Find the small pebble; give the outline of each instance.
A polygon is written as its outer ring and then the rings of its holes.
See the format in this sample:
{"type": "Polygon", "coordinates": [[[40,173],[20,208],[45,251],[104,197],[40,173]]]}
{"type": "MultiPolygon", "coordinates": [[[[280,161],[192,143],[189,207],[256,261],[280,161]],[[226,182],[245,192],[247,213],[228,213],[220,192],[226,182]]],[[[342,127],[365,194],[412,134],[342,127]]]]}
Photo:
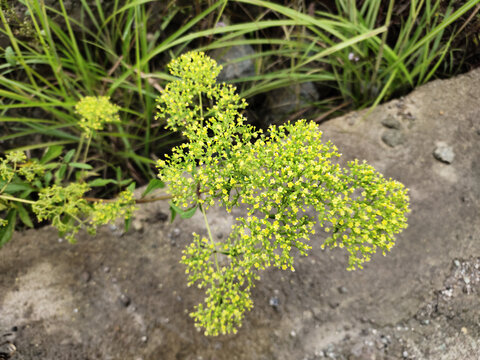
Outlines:
{"type": "Polygon", "coordinates": [[[328,303],[331,308],[333,309],[337,308],[340,304],[339,302],[331,301],[328,303]]]}
{"type": "Polygon", "coordinates": [[[110,267],[106,266],[103,268],[103,270],[105,273],[109,273],[110,271],[110,267]]]}
{"type": "Polygon", "coordinates": [[[292,337],[296,337],[297,335],[295,331],[296,330],[292,330],[290,333],[291,338],[292,337]]]}
{"type": "Polygon", "coordinates": [[[397,130],[401,129],[401,125],[400,121],[396,119],[391,115],[381,121],[382,125],[388,128],[393,129],[397,129],[397,130]]]}
{"type": "Polygon", "coordinates": [[[275,296],[269,299],[269,305],[275,308],[277,308],[279,305],[279,298],[275,296]]]}
{"type": "Polygon", "coordinates": [[[132,227],[133,227],[135,231],[139,232],[143,230],[143,222],[138,219],[134,219],[132,222],[132,227]]]}
{"type": "Polygon", "coordinates": [[[455,155],[453,151],[452,147],[451,147],[444,143],[439,143],[437,147],[435,149],[433,153],[433,155],[437,160],[447,164],[451,164],[453,162],[455,155]]]}
{"type": "Polygon", "coordinates": [[[454,263],[455,267],[460,268],[461,264],[459,260],[454,260],[454,263]]]}
{"type": "Polygon", "coordinates": [[[90,273],[86,271],[81,274],[81,279],[84,283],[88,283],[90,281],[91,277],[90,273]]]}
{"type": "Polygon", "coordinates": [[[121,305],[125,307],[128,307],[130,305],[131,301],[131,299],[126,295],[122,293],[119,297],[118,299],[121,305]]]}
{"type": "Polygon", "coordinates": [[[142,342],[145,343],[146,343],[148,339],[147,336],[142,336],[141,339],[142,342]]]}
{"type": "Polygon", "coordinates": [[[317,357],[325,357],[325,353],[321,350],[315,350],[314,355],[317,357]]]}
{"type": "Polygon", "coordinates": [[[170,233],[171,234],[169,234],[171,238],[175,238],[179,236],[181,232],[182,231],[178,228],[174,228],[170,233]]]}
{"type": "Polygon", "coordinates": [[[381,342],[386,345],[390,343],[391,342],[390,337],[391,336],[383,336],[382,334],[381,338],[381,342]]]}
{"type": "Polygon", "coordinates": [[[337,288],[338,292],[342,294],[346,294],[348,291],[346,287],[345,286],[340,286],[338,289],[337,288]]]}
{"type": "Polygon", "coordinates": [[[405,137],[402,131],[401,131],[394,129],[391,129],[387,130],[383,133],[381,138],[383,142],[387,145],[391,147],[395,147],[404,143],[405,141],[405,137]]]}
{"type": "Polygon", "coordinates": [[[404,358],[408,358],[408,354],[409,355],[407,351],[403,351],[402,355],[403,357],[404,358]]]}

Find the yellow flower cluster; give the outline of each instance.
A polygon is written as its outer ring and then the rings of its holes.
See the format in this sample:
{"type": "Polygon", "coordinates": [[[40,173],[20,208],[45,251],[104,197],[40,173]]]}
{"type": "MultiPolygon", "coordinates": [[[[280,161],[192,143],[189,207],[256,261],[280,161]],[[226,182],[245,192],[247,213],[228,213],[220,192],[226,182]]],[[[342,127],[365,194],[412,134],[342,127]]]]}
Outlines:
{"type": "Polygon", "coordinates": [[[94,227],[114,222],[116,219],[120,218],[126,220],[130,218],[136,210],[137,208],[135,205],[135,199],[132,191],[126,190],[119,194],[114,202],[104,202],[106,201],[96,202],[93,206],[93,210],[91,214],[90,222],[94,227]]]}
{"type": "Polygon", "coordinates": [[[66,235],[67,240],[74,243],[76,234],[82,226],[82,222],[78,217],[90,213],[90,207],[86,201],[82,198],[89,189],[88,185],[81,183],[71,183],[65,187],[54,185],[43,189],[38,193],[39,199],[32,206],[32,211],[37,215],[38,221],[48,220],[51,221],[53,226],[57,228],[61,236],[66,235]]]}
{"type": "Polygon", "coordinates": [[[80,115],[81,117],[79,124],[83,131],[85,137],[90,137],[95,132],[103,129],[105,123],[119,122],[120,120],[118,113],[120,109],[117,105],[111,103],[109,97],[105,96],[100,96],[96,97],[92,96],[85,96],[75,106],[76,113],[80,115]]]}
{"type": "Polygon", "coordinates": [[[267,135],[247,125],[241,112],[248,104],[236,94],[234,86],[214,83],[214,76],[220,71],[215,62],[201,53],[187,53],[170,64],[173,75],[180,77],[168,85],[158,101],[158,118],[165,118],[169,128],[181,131],[188,141],[172,150],[172,154],[158,162],[159,178],[168,185],[177,206],[187,209],[201,206],[204,210],[218,202],[228,211],[244,203],[249,209],[245,217],[239,217],[229,237],[224,241],[213,243],[196,235],[193,242],[185,249],[182,261],[186,266],[190,284],[197,283],[199,287],[206,288],[207,298],[191,315],[208,335],[234,332],[236,327],[241,325],[244,312],[252,307],[250,292],[260,271],[272,266],[294,271],[293,249],[305,256],[310,248],[307,241],[315,232],[314,227],[317,222],[332,235],[325,240],[324,246],[346,248],[350,255],[348,269],[361,268],[376,250],[389,251],[394,241],[393,235],[405,228],[408,205],[407,191],[402,184],[385,178],[366,163],[350,162],[345,169],[331,161],[341,156],[333,144],[320,142],[322,134],[314,123],[303,120],[281,126],[271,126],[267,135]],[[219,265],[217,259],[221,253],[223,260],[219,265]]]}

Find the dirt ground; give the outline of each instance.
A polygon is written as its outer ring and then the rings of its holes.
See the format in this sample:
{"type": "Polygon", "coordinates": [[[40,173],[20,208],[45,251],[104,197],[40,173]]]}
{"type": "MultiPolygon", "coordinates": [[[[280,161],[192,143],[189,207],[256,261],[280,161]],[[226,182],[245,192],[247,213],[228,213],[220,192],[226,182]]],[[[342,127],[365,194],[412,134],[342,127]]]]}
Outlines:
{"type": "MultiPolygon", "coordinates": [[[[15,234],[13,240],[0,250],[0,350],[9,341],[18,348],[12,359],[126,359],[139,360],[306,359],[436,359],[480,360],[480,168],[480,69],[454,79],[427,84],[406,97],[378,107],[372,114],[353,113],[321,125],[325,140],[332,139],[346,159],[365,159],[388,177],[396,178],[410,188],[411,206],[408,229],[398,237],[397,244],[387,256],[376,256],[362,271],[346,272],[346,253],[320,250],[322,235],[313,240],[311,255],[297,260],[296,272],[266,271],[254,291],[254,305],[238,334],[230,336],[206,337],[195,329],[187,313],[204,297],[200,291],[187,287],[183,264],[178,264],[182,248],[192,240],[191,231],[206,232],[199,214],[188,220],[177,219],[171,224],[167,218],[168,204],[159,202],[141,207],[130,232],[123,234],[120,228],[103,227],[95,238],[83,234],[76,245],[65,243],[51,227],[15,234]],[[448,153],[433,156],[435,149],[448,153]],[[455,158],[447,158],[451,150],[455,158]]],[[[235,217],[215,208],[209,215],[214,236],[221,238],[226,236],[235,217]]]]}

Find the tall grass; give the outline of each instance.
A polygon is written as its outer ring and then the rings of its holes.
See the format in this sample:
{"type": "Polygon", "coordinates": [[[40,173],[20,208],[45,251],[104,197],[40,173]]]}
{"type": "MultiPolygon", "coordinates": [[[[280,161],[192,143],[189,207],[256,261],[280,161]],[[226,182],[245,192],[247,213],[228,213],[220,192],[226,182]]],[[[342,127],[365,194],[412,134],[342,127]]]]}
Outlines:
{"type": "MultiPolygon", "coordinates": [[[[361,43],[355,48],[345,49],[331,57],[330,62],[336,78],[338,89],[346,99],[351,99],[357,108],[376,105],[393,94],[403,92],[423,84],[434,77],[440,66],[445,60],[446,56],[452,52],[451,44],[456,34],[453,28],[448,29],[451,25],[480,3],[480,0],[468,0],[454,12],[454,1],[450,2],[445,9],[440,8],[444,1],[436,0],[414,0],[410,1],[408,16],[402,18],[400,24],[392,25],[392,12],[396,1],[381,2],[373,0],[365,0],[360,7],[354,0],[335,0],[339,15],[334,15],[324,12],[317,12],[318,16],[331,19],[349,19],[350,23],[361,24],[366,29],[374,29],[378,24],[382,3],[387,5],[384,23],[388,30],[379,36],[372,37],[361,43]]],[[[358,31],[348,26],[345,30],[348,36],[356,36],[358,31]]]]}
{"type": "MultiPolygon", "coordinates": [[[[166,5],[161,16],[152,11],[155,0],[115,0],[107,2],[81,0],[80,18],[67,13],[64,0],[59,0],[56,7],[46,6],[43,1],[20,0],[28,10],[25,21],[29,26],[29,34],[19,37],[5,1],[0,12],[1,32],[8,37],[10,43],[3,51],[5,61],[0,64],[0,122],[3,126],[0,142],[10,142],[25,150],[41,150],[53,145],[66,145],[80,153],[83,145],[74,104],[86,95],[107,95],[121,107],[121,122],[100,133],[93,141],[87,161],[94,163],[96,172],[118,171],[118,166],[141,183],[153,176],[153,158],[178,139],[163,131],[161,125],[153,120],[155,99],[162,90],[163,83],[172,78],[163,71],[166,63],[188,49],[210,50],[248,44],[256,49],[254,54],[233,61],[251,60],[255,63],[256,75],[232,80],[242,87],[242,95],[247,98],[281,87],[307,82],[334,87],[345,103],[352,103],[357,107],[376,105],[399,89],[412,88],[431,79],[449,52],[454,32],[446,38],[447,28],[478,4],[480,0],[470,0],[454,11],[452,6],[440,13],[440,0],[412,0],[409,13],[399,26],[392,27],[391,18],[396,2],[336,0],[336,12],[319,11],[308,14],[297,9],[262,0],[211,0],[182,8],[173,0],[166,5]],[[250,21],[222,26],[216,26],[232,5],[258,9],[250,21]],[[41,143],[31,143],[32,135],[41,134],[41,143]],[[377,20],[385,13],[383,23],[377,20]],[[386,11],[381,4],[388,4],[386,11]]],[[[330,113],[339,108],[338,96],[320,101],[325,112],[330,113]]]]}

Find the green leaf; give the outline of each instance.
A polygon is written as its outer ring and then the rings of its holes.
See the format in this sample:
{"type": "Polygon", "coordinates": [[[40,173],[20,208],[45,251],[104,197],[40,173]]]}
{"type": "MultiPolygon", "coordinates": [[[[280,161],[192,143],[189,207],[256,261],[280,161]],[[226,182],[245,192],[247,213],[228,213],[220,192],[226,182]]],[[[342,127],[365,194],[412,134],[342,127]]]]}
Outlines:
{"type": "Polygon", "coordinates": [[[48,186],[50,183],[53,177],[53,175],[51,171],[47,172],[46,171],[44,178],[45,185],[48,186]]]}
{"type": "Polygon", "coordinates": [[[129,184],[134,180],[131,179],[126,179],[119,181],[118,184],[120,187],[123,187],[129,184]]]}
{"type": "Polygon", "coordinates": [[[105,186],[109,184],[117,184],[117,181],[112,179],[96,179],[91,181],[87,184],[91,187],[100,187],[105,186]]]}
{"type": "Polygon", "coordinates": [[[171,206],[171,203],[170,206],[171,220],[171,224],[174,220],[176,216],[177,212],[174,207],[171,206]]]}
{"type": "Polygon", "coordinates": [[[44,164],[49,162],[55,158],[57,158],[62,152],[64,147],[60,145],[49,146],[46,152],[43,156],[40,161],[41,164],[44,164]]]}
{"type": "Polygon", "coordinates": [[[142,194],[141,196],[142,198],[144,197],[153,191],[160,188],[164,188],[165,186],[165,184],[160,180],[155,178],[151,180],[150,181],[146,189],[142,194]]]}
{"type": "Polygon", "coordinates": [[[134,191],[136,187],[136,183],[134,182],[132,182],[127,188],[127,190],[129,190],[133,192],[134,191]]]}
{"type": "Polygon", "coordinates": [[[52,170],[58,167],[60,163],[56,162],[51,162],[42,166],[46,170],[52,170]]]}
{"type": "Polygon", "coordinates": [[[72,149],[68,151],[64,157],[64,162],[68,163],[69,162],[70,162],[72,158],[75,153],[75,149],[72,149]]]}
{"type": "Polygon", "coordinates": [[[9,194],[13,194],[16,193],[20,191],[32,190],[32,188],[29,184],[25,183],[17,182],[16,183],[12,183],[8,184],[6,188],[5,187],[5,192],[9,194]]]}
{"type": "Polygon", "coordinates": [[[7,222],[8,222],[6,226],[0,227],[0,248],[8,242],[11,238],[12,237],[16,222],[17,210],[13,209],[11,209],[8,213],[6,218],[7,222]]]}
{"type": "Polygon", "coordinates": [[[170,208],[172,216],[172,222],[175,217],[177,213],[179,214],[182,219],[188,219],[192,217],[195,213],[198,207],[199,206],[196,206],[187,210],[183,210],[179,207],[174,204],[175,203],[170,202],[170,208]]]}
{"type": "Polygon", "coordinates": [[[75,162],[72,162],[68,164],[70,167],[82,169],[87,170],[92,170],[93,168],[92,166],[88,164],[75,162]]]}
{"type": "Polygon", "coordinates": [[[27,210],[25,208],[21,203],[18,203],[17,206],[18,214],[21,220],[27,227],[32,228],[33,228],[33,224],[27,210]]]}
{"type": "Polygon", "coordinates": [[[66,164],[62,164],[59,168],[55,173],[56,183],[60,183],[63,179],[64,178],[67,167],[67,165],[66,164]]]}
{"type": "Polygon", "coordinates": [[[14,51],[11,46],[8,46],[5,50],[5,58],[7,61],[11,66],[15,66],[17,63],[16,56],[14,51]]]}

